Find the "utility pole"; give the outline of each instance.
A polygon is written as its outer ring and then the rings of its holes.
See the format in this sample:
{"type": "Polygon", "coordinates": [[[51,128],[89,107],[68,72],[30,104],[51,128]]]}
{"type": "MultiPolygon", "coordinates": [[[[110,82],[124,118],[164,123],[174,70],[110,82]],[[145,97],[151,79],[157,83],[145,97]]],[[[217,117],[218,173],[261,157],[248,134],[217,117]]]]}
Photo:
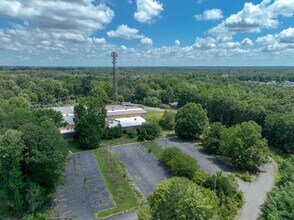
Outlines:
{"type": "Polygon", "coordinates": [[[117,104],[118,102],[117,88],[116,73],[116,59],[118,56],[116,52],[111,52],[112,60],[113,68],[112,72],[113,78],[113,100],[114,104],[117,104]]]}

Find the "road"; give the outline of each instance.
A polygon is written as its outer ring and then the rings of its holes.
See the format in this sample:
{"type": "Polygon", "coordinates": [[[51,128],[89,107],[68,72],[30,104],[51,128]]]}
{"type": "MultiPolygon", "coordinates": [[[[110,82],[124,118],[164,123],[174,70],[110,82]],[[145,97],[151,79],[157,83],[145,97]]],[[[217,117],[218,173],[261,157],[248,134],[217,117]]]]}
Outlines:
{"type": "MultiPolygon", "coordinates": [[[[274,164],[270,163],[271,164],[267,164],[261,168],[261,173],[256,177],[255,181],[250,183],[238,180],[239,188],[244,194],[245,203],[240,211],[237,220],[253,220],[257,219],[261,212],[261,208],[266,198],[267,192],[271,191],[274,185],[274,177],[277,170],[274,164]]],[[[176,147],[180,149],[187,154],[190,155],[196,159],[202,170],[212,173],[215,173],[219,171],[223,171],[225,173],[234,172],[234,169],[233,169],[218,159],[206,153],[200,148],[196,146],[189,142],[182,141],[178,139],[174,138],[165,139],[163,140],[158,140],[157,143],[164,148],[169,147],[176,147]]]]}
{"type": "Polygon", "coordinates": [[[143,106],[143,109],[146,110],[156,111],[161,112],[163,112],[167,109],[163,109],[155,107],[143,106]]]}
{"type": "Polygon", "coordinates": [[[258,217],[261,213],[261,208],[262,204],[264,204],[266,197],[267,192],[271,191],[274,185],[274,176],[277,171],[276,167],[273,162],[269,164],[267,164],[261,168],[261,173],[257,176],[256,180],[252,183],[245,182],[240,180],[238,182],[240,190],[243,191],[244,195],[245,204],[244,205],[240,211],[238,217],[239,220],[258,219],[258,217]]]}

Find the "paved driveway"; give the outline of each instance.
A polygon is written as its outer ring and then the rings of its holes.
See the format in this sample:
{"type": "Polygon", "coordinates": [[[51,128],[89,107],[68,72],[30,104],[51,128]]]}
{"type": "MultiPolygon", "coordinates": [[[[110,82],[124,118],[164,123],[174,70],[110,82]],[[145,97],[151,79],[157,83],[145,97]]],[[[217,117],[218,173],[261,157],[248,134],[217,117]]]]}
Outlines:
{"type": "MultiPolygon", "coordinates": [[[[257,220],[261,212],[261,208],[266,198],[267,192],[271,191],[274,185],[274,177],[276,170],[276,166],[272,163],[266,165],[261,168],[261,173],[257,177],[255,181],[251,183],[245,182],[241,180],[238,180],[239,188],[244,194],[245,203],[239,213],[238,218],[240,220],[257,220]]],[[[234,172],[234,169],[224,163],[218,159],[204,152],[201,148],[197,147],[190,142],[182,141],[176,138],[167,138],[162,140],[158,140],[157,143],[164,148],[169,147],[176,147],[180,149],[187,154],[190,155],[196,159],[202,170],[212,173],[215,173],[219,171],[223,171],[225,173],[234,172]]]]}
{"type": "Polygon", "coordinates": [[[139,144],[130,144],[128,145],[118,146],[114,147],[110,147],[110,149],[116,156],[125,166],[128,173],[133,180],[135,185],[145,198],[149,195],[155,190],[157,185],[163,180],[172,176],[167,169],[159,162],[154,157],[151,153],[148,153],[146,149],[139,144]]]}

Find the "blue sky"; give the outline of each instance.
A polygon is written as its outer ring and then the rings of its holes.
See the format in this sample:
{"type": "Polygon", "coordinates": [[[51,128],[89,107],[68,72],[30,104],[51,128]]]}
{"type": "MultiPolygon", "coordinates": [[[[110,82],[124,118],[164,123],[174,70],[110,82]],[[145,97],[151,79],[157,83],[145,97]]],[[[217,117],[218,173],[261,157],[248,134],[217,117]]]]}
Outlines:
{"type": "Polygon", "coordinates": [[[123,66],[256,66],[279,65],[294,65],[294,0],[258,0],[250,1],[226,0],[97,0],[0,0],[0,65],[66,66],[111,66],[110,51],[118,51],[118,65],[123,66]]]}

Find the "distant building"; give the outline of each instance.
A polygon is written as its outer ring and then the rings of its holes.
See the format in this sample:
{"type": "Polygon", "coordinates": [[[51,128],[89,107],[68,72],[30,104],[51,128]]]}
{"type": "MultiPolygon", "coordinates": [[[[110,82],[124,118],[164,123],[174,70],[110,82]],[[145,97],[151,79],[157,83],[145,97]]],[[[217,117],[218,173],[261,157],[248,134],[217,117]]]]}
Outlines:
{"type": "Polygon", "coordinates": [[[67,124],[67,126],[60,128],[60,132],[63,137],[68,140],[70,140],[74,139],[77,135],[77,133],[74,128],[75,128],[75,124],[73,119],[74,117],[74,107],[72,106],[68,106],[64,107],[52,107],[53,110],[61,112],[61,113],[63,116],[64,120],[67,124]]]}
{"type": "MultiPolygon", "coordinates": [[[[134,106],[130,103],[123,103],[126,105],[110,105],[106,106],[107,113],[107,117],[106,119],[108,127],[113,127],[119,124],[122,126],[123,130],[127,130],[132,128],[135,129],[139,128],[142,124],[146,122],[147,113],[144,109],[134,106]]],[[[74,106],[69,106],[65,107],[51,107],[55,110],[61,112],[65,121],[67,122],[67,127],[60,128],[60,132],[63,137],[67,139],[72,139],[77,136],[77,132],[74,130],[75,126],[74,121],[74,106]]]]}
{"type": "Polygon", "coordinates": [[[134,117],[139,116],[145,118],[147,117],[147,113],[144,109],[136,107],[130,106],[129,107],[120,105],[110,105],[106,107],[107,111],[107,119],[121,118],[134,117]]]}
{"type": "Polygon", "coordinates": [[[121,118],[117,118],[108,122],[108,127],[111,128],[116,126],[121,125],[122,129],[125,131],[129,130],[130,129],[136,129],[140,128],[140,126],[144,123],[146,123],[146,120],[143,118],[139,116],[135,116],[137,117],[121,118]]]}

